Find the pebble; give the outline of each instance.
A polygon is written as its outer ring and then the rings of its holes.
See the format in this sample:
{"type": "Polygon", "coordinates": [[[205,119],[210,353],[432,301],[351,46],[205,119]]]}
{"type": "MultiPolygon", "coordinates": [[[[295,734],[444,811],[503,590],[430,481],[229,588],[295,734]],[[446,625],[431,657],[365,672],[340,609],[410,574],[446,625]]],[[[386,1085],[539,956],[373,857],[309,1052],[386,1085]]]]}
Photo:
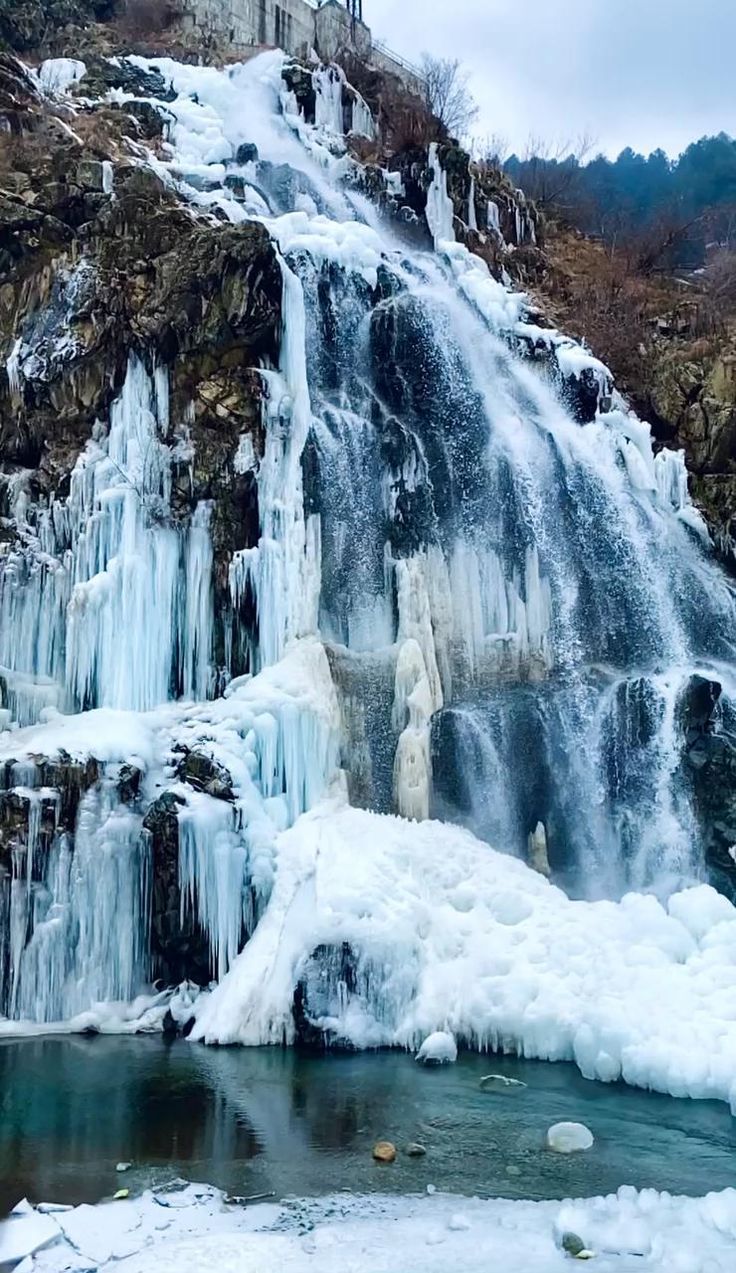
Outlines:
{"type": "Polygon", "coordinates": [[[426,1148],[421,1144],[412,1142],[407,1145],[406,1150],[407,1156],[416,1158],[425,1156],[427,1152],[426,1148]]]}

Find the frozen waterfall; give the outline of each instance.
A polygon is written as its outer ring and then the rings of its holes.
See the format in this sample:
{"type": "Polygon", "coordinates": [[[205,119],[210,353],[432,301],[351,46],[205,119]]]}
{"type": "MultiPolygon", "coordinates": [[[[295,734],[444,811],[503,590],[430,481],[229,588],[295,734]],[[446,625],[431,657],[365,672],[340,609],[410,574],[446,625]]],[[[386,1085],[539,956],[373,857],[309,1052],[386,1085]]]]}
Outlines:
{"type": "MultiPolygon", "coordinates": [[[[241,437],[233,471],[253,471],[258,500],[257,541],[231,552],[218,582],[209,500],[183,512],[172,491],[187,462],[187,415],[172,416],[168,368],[146,351],[131,355],[123,385],[73,467],[68,493],[37,503],[24,473],[7,485],[18,535],[0,546],[0,812],[10,854],[0,858],[0,1013],[29,1023],[78,1018],[114,1001],[131,1029],[130,1002],[156,975],[152,920],[157,888],[173,898],[165,918],[205,951],[206,975],[223,983],[198,1009],[194,1035],[217,1041],[272,1042],[296,1038],[299,1011],[328,1036],[365,1044],[418,1044],[423,1032],[450,1026],[471,1044],[527,1047],[529,1054],[574,1057],[586,1073],[615,1078],[627,1069],[623,1035],[605,1048],[585,1033],[599,988],[580,1001],[581,1020],[549,1041],[552,995],[534,1034],[533,1001],[496,1003],[488,979],[508,974],[515,994],[513,940],[484,955],[487,935],[540,924],[539,967],[555,964],[551,927],[574,916],[584,950],[592,952],[600,913],[617,960],[640,919],[657,930],[642,960],[697,960],[693,937],[652,897],[614,905],[631,888],[667,897],[706,878],[696,803],[686,761],[693,685],[717,685],[727,711],[736,688],[735,591],[712,558],[704,525],[689,500],[683,455],[654,452],[649,431],[614,395],[607,368],[572,340],[530,321],[525,296],[506,288],[455,237],[455,211],[436,145],[429,150],[426,247],[409,247],[360,192],[342,131],[372,135],[369,110],[333,68],[314,69],[315,123],[307,123],[282,79],[281,53],[222,70],[135,58],[171,83],[167,152],[147,160],[199,218],[259,219],[269,231],[282,275],[279,359],[261,361],[263,451],[241,437]],[[530,837],[543,835],[553,876],[576,902],[515,861],[507,878],[501,852],[526,860],[530,837]],[[408,826],[433,816],[474,832],[446,828],[446,864],[441,829],[408,826]],[[416,861],[425,852],[438,877],[423,889],[416,861]],[[486,988],[465,1000],[460,992],[479,972],[486,988]],[[242,144],[253,143],[259,158],[236,164],[242,144]],[[246,674],[231,661],[233,649],[249,650],[246,674]],[[370,811],[352,819],[346,801],[370,811]]],[[[688,924],[723,913],[706,888],[684,910],[688,924]]],[[[664,1083],[648,1053],[632,1081],[664,1083]]],[[[11,351],[10,387],[21,392],[20,344],[11,351]]],[[[519,201],[517,241],[530,240],[534,225],[519,201]]],[[[167,995],[141,1000],[149,1025],[167,995]]],[[[713,1068],[706,1090],[723,1096],[727,1084],[713,1068]]],[[[500,233],[498,207],[488,204],[488,227],[500,233]]],[[[615,1033],[615,1008],[597,1024],[615,1033]]],[[[478,234],[474,187],[468,220],[478,234]]]]}

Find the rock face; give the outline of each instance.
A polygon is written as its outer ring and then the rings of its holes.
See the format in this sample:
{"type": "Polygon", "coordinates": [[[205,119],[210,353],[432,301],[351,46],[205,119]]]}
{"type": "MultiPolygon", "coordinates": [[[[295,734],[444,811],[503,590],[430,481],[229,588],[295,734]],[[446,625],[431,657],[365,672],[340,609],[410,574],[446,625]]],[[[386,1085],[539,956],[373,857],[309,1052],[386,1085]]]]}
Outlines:
{"type": "Polygon", "coordinates": [[[688,745],[686,756],[687,771],[702,829],[704,853],[714,882],[719,889],[736,901],[736,719],[727,701],[721,699],[722,689],[720,684],[702,677],[693,677],[680,707],[688,745]]]}
{"type": "Polygon", "coordinates": [[[22,53],[37,49],[42,43],[48,32],[70,25],[82,26],[89,21],[101,21],[112,17],[116,7],[116,0],[48,0],[0,0],[0,48],[22,53]]]}
{"type": "Polygon", "coordinates": [[[653,417],[661,429],[671,432],[672,440],[668,445],[680,445],[685,449],[693,479],[693,494],[705,513],[718,547],[730,568],[736,571],[736,342],[724,333],[719,337],[692,340],[674,335],[671,340],[658,339],[652,358],[652,371],[648,395],[653,417]]]}

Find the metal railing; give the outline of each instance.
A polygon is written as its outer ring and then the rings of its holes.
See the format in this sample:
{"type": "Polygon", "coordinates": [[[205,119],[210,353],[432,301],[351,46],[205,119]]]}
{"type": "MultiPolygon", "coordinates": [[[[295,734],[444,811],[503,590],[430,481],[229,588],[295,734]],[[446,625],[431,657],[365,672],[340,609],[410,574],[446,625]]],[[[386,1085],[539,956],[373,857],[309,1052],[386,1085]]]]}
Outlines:
{"type": "Polygon", "coordinates": [[[380,40],[372,39],[372,48],[376,50],[401,67],[421,82],[425,80],[425,76],[421,69],[397,53],[380,40]]]}
{"type": "MultiPolygon", "coordinates": [[[[421,83],[426,77],[420,68],[390,48],[382,41],[376,39],[371,36],[371,47],[412,76],[421,83]]],[[[310,8],[317,10],[323,7],[330,0],[302,0],[310,8]]],[[[340,7],[347,8],[343,0],[338,0],[340,7]]]]}

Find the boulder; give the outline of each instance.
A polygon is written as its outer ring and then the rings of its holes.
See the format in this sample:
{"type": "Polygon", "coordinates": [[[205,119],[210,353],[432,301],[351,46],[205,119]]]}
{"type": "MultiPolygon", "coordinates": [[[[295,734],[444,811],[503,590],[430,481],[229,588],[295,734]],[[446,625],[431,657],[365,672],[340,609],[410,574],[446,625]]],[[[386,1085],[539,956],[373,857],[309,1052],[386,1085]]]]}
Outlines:
{"type": "Polygon", "coordinates": [[[388,1141],[380,1141],[373,1147],[373,1157],[377,1162],[386,1163],[392,1163],[396,1160],[397,1152],[395,1145],[388,1141]]]}
{"type": "Polygon", "coordinates": [[[258,162],[259,158],[258,148],[254,143],[246,142],[238,146],[235,157],[235,162],[239,165],[244,165],[249,163],[258,162]]]}
{"type": "Polygon", "coordinates": [[[205,753],[189,751],[179,765],[178,773],[181,780],[198,790],[217,799],[232,801],[234,797],[230,773],[205,753]]]}
{"type": "Polygon", "coordinates": [[[77,186],[84,190],[90,190],[97,193],[103,193],[105,184],[103,162],[93,159],[83,159],[77,164],[75,172],[75,179],[77,186]]]}

